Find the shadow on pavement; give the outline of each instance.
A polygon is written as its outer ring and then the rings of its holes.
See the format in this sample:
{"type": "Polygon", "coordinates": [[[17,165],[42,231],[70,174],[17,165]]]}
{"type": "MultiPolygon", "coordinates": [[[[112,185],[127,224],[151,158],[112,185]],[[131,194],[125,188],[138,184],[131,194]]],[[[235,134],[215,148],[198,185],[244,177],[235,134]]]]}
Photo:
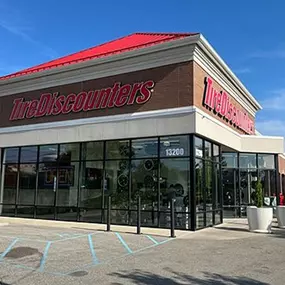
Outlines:
{"type": "Polygon", "coordinates": [[[110,274],[118,279],[122,279],[122,283],[118,282],[112,283],[112,285],[121,285],[125,284],[125,281],[128,280],[133,282],[133,284],[146,285],[156,284],[167,285],[181,285],[185,284],[202,285],[271,285],[268,283],[260,282],[260,281],[249,278],[242,276],[227,276],[219,274],[204,272],[202,277],[196,277],[181,273],[170,270],[168,271],[174,276],[170,277],[167,277],[144,271],[138,270],[132,272],[121,272],[110,274]]]}
{"type": "Polygon", "coordinates": [[[285,240],[285,229],[274,229],[271,235],[272,236],[276,238],[284,238],[285,240]]]}
{"type": "Polygon", "coordinates": [[[249,230],[245,228],[233,227],[229,227],[217,226],[219,227],[215,227],[215,229],[220,230],[234,231],[245,232],[249,232],[249,230]]]}

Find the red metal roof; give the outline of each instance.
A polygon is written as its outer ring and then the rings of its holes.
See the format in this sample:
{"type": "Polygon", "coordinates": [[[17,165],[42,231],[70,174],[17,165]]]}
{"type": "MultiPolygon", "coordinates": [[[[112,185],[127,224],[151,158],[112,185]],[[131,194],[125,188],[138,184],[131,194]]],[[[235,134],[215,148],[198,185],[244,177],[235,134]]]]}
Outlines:
{"type": "Polygon", "coordinates": [[[198,34],[196,33],[135,33],[103,44],[90,48],[86,49],[82,51],[69,55],[32,67],[15,73],[0,77],[0,80],[7,79],[20,76],[38,72],[45,70],[67,65],[73,64],[93,59],[112,55],[117,54],[158,44],[187,37],[198,34]]]}

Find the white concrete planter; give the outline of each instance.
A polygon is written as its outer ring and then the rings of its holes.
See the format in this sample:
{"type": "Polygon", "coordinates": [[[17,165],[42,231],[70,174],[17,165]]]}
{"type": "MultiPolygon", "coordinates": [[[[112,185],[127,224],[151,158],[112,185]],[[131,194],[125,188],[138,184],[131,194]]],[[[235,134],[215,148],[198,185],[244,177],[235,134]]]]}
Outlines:
{"type": "Polygon", "coordinates": [[[278,227],[281,228],[285,228],[285,206],[277,206],[276,209],[276,214],[278,223],[278,227]]]}
{"type": "Polygon", "coordinates": [[[258,208],[255,206],[248,206],[247,209],[247,217],[248,221],[249,229],[251,232],[262,233],[271,233],[271,228],[273,217],[273,209],[271,208],[258,208]]]}

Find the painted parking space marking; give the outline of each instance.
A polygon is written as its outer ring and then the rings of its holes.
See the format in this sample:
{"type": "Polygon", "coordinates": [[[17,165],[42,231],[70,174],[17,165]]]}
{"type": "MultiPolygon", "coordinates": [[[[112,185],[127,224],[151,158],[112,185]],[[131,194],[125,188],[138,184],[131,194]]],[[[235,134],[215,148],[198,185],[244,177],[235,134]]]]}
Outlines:
{"type": "Polygon", "coordinates": [[[158,244],[158,240],[157,242],[152,236],[148,235],[146,235],[147,238],[151,240],[154,244],[158,244]]]}
{"type": "Polygon", "coordinates": [[[95,254],[95,249],[93,253],[90,248],[89,238],[87,234],[86,236],[75,239],[71,239],[60,242],[52,242],[48,253],[48,257],[45,263],[45,271],[54,272],[59,272],[64,273],[82,266],[82,264],[93,264],[95,259],[95,255],[93,257],[92,253],[95,254]]]}
{"type": "Polygon", "coordinates": [[[89,245],[92,257],[93,263],[93,264],[97,264],[99,263],[95,252],[93,243],[92,236],[90,233],[88,236],[89,245]]]}
{"type": "Polygon", "coordinates": [[[128,252],[128,253],[132,253],[133,252],[127,244],[123,238],[120,234],[116,232],[117,233],[115,233],[119,240],[128,252]]]}
{"type": "Polygon", "coordinates": [[[47,245],[46,246],[41,260],[40,263],[39,271],[42,272],[44,271],[44,267],[46,262],[46,260],[48,256],[48,252],[51,245],[51,242],[47,242],[47,245]]]}
{"type": "Polygon", "coordinates": [[[9,252],[18,241],[19,239],[17,238],[13,240],[6,249],[0,256],[0,261],[4,260],[3,259],[9,252]]]}
{"type": "MultiPolygon", "coordinates": [[[[163,244],[173,239],[161,236],[145,235],[144,234],[138,235],[129,233],[96,231],[80,232],[76,232],[41,229],[30,238],[25,237],[23,238],[16,237],[18,232],[13,231],[14,236],[9,236],[2,244],[2,250],[0,266],[3,265],[15,266],[15,268],[19,268],[36,272],[60,276],[65,276],[80,271],[90,269],[97,266],[107,265],[121,258],[134,255],[163,244]],[[11,251],[21,248],[37,249],[36,253],[17,258],[11,258],[11,251]],[[47,238],[52,238],[49,240],[42,240],[34,239],[44,235],[47,234],[47,238]]],[[[21,234],[26,230],[21,229],[21,234]]],[[[5,234],[9,235],[10,231],[5,234]]]]}

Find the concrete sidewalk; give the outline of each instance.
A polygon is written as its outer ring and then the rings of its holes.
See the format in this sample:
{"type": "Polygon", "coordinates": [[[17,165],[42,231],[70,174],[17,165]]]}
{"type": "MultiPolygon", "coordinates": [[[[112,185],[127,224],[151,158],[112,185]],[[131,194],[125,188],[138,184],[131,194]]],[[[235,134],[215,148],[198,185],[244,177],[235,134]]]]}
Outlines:
{"type": "MultiPolygon", "coordinates": [[[[0,217],[0,225],[3,224],[34,226],[48,227],[53,228],[79,229],[93,230],[102,231],[106,231],[106,224],[77,222],[71,222],[51,220],[31,219],[20,218],[10,217],[0,217]]],[[[154,228],[145,227],[141,227],[141,233],[144,234],[159,235],[157,236],[170,237],[170,229],[154,228]]],[[[117,232],[128,233],[136,233],[137,229],[133,226],[129,226],[111,225],[111,231],[117,232]]],[[[181,237],[193,233],[192,231],[180,230],[175,230],[176,237],[181,237]]]]}

